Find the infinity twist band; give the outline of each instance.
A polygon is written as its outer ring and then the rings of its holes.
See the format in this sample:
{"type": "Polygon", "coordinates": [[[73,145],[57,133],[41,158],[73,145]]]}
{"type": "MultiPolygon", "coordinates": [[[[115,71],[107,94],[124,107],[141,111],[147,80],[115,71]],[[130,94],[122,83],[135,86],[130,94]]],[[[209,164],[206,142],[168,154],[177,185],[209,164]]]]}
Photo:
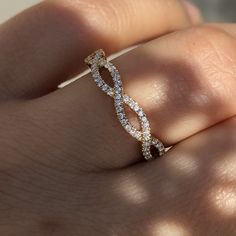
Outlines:
{"type": "Polygon", "coordinates": [[[127,95],[123,93],[123,89],[122,84],[121,77],[118,70],[112,63],[108,61],[103,50],[99,49],[85,59],[85,63],[89,66],[93,78],[98,87],[109,96],[113,98],[117,116],[119,121],[123,127],[131,136],[135,138],[142,143],[142,151],[143,155],[146,160],[150,160],[155,158],[150,151],[152,146],[158,150],[159,156],[162,156],[165,152],[165,148],[161,141],[151,135],[151,131],[149,122],[145,113],[141,107],[131,98],[127,95]],[[125,104],[131,108],[137,115],[140,123],[141,129],[140,131],[135,128],[129,121],[126,115],[124,106],[125,104]],[[100,72],[101,67],[107,69],[111,75],[112,79],[114,83],[114,88],[111,88],[102,78],[100,72]]]}

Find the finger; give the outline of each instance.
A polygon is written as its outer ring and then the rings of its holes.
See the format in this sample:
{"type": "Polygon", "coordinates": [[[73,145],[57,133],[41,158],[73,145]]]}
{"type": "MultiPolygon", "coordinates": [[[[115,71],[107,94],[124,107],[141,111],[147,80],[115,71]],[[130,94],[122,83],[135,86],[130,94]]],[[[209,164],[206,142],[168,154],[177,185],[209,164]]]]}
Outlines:
{"type": "Polygon", "coordinates": [[[212,23],[208,24],[210,27],[214,27],[223,31],[226,32],[234,37],[236,37],[236,25],[233,23],[225,23],[217,24],[212,23]]]}
{"type": "MultiPolygon", "coordinates": [[[[235,92],[236,84],[236,57],[234,52],[236,48],[235,39],[221,31],[208,27],[200,27],[176,33],[155,40],[118,58],[114,62],[120,72],[125,92],[140,104],[150,121],[153,135],[163,141],[167,145],[173,145],[211,126],[236,114],[236,96],[235,92]]],[[[86,146],[87,153],[80,156],[82,162],[86,160],[91,166],[95,165],[105,168],[123,167],[142,160],[139,144],[123,130],[116,117],[114,110],[114,101],[97,88],[90,74],[77,82],[38,101],[37,107],[53,107],[56,115],[52,115],[52,120],[59,120],[63,125],[60,136],[64,136],[63,132],[73,133],[81,146],[86,146]],[[71,126],[71,122],[67,125],[68,121],[72,121],[75,128],[71,126]]],[[[127,112],[131,122],[136,125],[135,120],[136,114],[127,112]]]]}
{"type": "Polygon", "coordinates": [[[236,209],[235,201],[236,193],[236,118],[232,118],[185,141],[178,145],[169,152],[166,157],[147,164],[132,168],[123,172],[116,182],[117,187],[118,199],[123,199],[123,204],[130,204],[129,212],[132,216],[132,208],[134,212],[137,206],[145,205],[145,210],[142,215],[144,221],[140,219],[140,222],[149,222],[152,218],[151,225],[146,223],[147,230],[142,224],[142,228],[147,235],[168,235],[167,231],[177,235],[233,235],[235,231],[236,209]],[[149,221],[145,221],[146,216],[150,217],[149,221]]]}
{"type": "Polygon", "coordinates": [[[202,15],[201,14],[199,10],[193,3],[188,1],[189,0],[182,0],[183,2],[183,3],[187,9],[188,14],[192,23],[194,24],[198,24],[203,21],[202,15]]]}
{"type": "Polygon", "coordinates": [[[235,38],[236,36],[236,24],[232,23],[219,23],[221,24],[215,23],[208,23],[206,24],[205,25],[205,26],[209,26],[209,27],[217,29],[227,33],[233,37],[235,38]]]}
{"type": "Polygon", "coordinates": [[[1,26],[0,32],[1,36],[0,43],[0,49],[1,53],[0,57],[1,65],[0,73],[1,79],[1,97],[13,96],[18,97],[36,97],[55,89],[60,82],[69,78],[79,71],[84,70],[83,58],[95,49],[102,47],[106,49],[109,53],[114,52],[140,42],[145,41],[171,31],[188,26],[190,22],[185,5],[180,2],[175,0],[165,1],[147,0],[149,1],[136,1],[122,0],[118,2],[105,0],[101,1],[90,0],[88,1],[68,1],[64,0],[56,1],[45,1],[17,16],[8,22],[1,26]]]}

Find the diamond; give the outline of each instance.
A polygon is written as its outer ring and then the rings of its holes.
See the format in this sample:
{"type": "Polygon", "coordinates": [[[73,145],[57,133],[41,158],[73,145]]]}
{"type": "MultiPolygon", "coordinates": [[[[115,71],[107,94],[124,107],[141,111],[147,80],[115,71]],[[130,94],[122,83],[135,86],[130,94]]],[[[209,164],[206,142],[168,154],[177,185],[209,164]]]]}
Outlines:
{"type": "Polygon", "coordinates": [[[113,78],[117,76],[118,72],[114,70],[112,70],[111,73],[111,75],[113,78]]]}
{"type": "Polygon", "coordinates": [[[142,117],[141,121],[142,119],[142,122],[146,123],[144,122],[148,122],[147,118],[145,117],[146,116],[142,117]]]}
{"type": "Polygon", "coordinates": [[[146,154],[145,159],[148,161],[153,159],[153,156],[150,154],[148,155],[147,156],[146,154]]]}
{"type": "Polygon", "coordinates": [[[143,124],[143,128],[145,129],[149,128],[149,124],[150,123],[146,122],[144,123],[143,124]]]}
{"type": "Polygon", "coordinates": [[[139,118],[140,117],[144,116],[144,113],[141,109],[138,113],[139,118]]]}
{"type": "Polygon", "coordinates": [[[130,125],[126,125],[125,128],[129,133],[132,129],[130,125]]]}
{"type": "Polygon", "coordinates": [[[125,117],[124,113],[118,113],[118,118],[121,120],[125,118],[125,117]]]}
{"type": "Polygon", "coordinates": [[[122,105],[122,101],[120,100],[115,100],[115,105],[117,106],[121,106],[122,105]]]}
{"type": "Polygon", "coordinates": [[[104,67],[105,67],[105,66],[107,63],[105,59],[103,58],[101,59],[99,59],[99,66],[104,67]]]}
{"type": "Polygon", "coordinates": [[[126,95],[125,94],[123,98],[124,102],[128,102],[129,101],[129,97],[126,95]]]}
{"type": "Polygon", "coordinates": [[[144,141],[149,141],[151,137],[152,136],[148,133],[149,134],[143,134],[143,137],[144,141]]]}
{"type": "Polygon", "coordinates": [[[139,141],[142,141],[142,137],[140,133],[136,132],[135,132],[133,136],[135,138],[139,141]]]}
{"type": "Polygon", "coordinates": [[[122,84],[121,80],[117,80],[119,81],[116,81],[116,84],[121,87],[122,85],[122,84]]]}
{"type": "Polygon", "coordinates": [[[149,142],[145,142],[144,141],[143,146],[144,149],[150,147],[150,143],[149,142]]]}
{"type": "Polygon", "coordinates": [[[121,90],[122,91],[120,87],[116,88],[115,89],[115,94],[121,94],[121,90]]]}
{"type": "Polygon", "coordinates": [[[134,101],[131,101],[130,104],[129,104],[131,109],[134,110],[134,108],[136,104],[134,101]]]}
{"type": "Polygon", "coordinates": [[[151,146],[154,146],[159,152],[160,157],[165,153],[165,148],[163,144],[159,140],[155,138],[151,135],[150,125],[145,113],[142,108],[140,108],[139,104],[127,95],[123,93],[122,83],[120,74],[116,67],[110,62],[106,59],[104,51],[101,49],[95,52],[89,56],[85,59],[85,63],[89,66],[93,78],[95,82],[106,94],[114,99],[115,108],[116,110],[117,116],[121,124],[128,133],[142,143],[142,151],[145,159],[148,160],[153,159],[151,152],[151,146]],[[138,115],[141,126],[141,131],[137,130],[129,121],[126,116],[124,108],[124,103],[128,106],[138,115]],[[102,67],[106,68],[111,74],[113,80],[114,86],[113,88],[104,82],[99,71],[99,70],[102,67]]]}
{"type": "Polygon", "coordinates": [[[139,111],[139,107],[138,104],[135,104],[134,109],[135,112],[138,112],[139,111]]]}
{"type": "Polygon", "coordinates": [[[105,58],[105,52],[101,49],[100,49],[96,51],[90,55],[84,60],[87,65],[92,65],[96,63],[97,63],[98,59],[103,58],[105,58]]]}
{"type": "Polygon", "coordinates": [[[115,91],[117,89],[121,89],[121,86],[116,83],[115,83],[114,87],[115,91]]]}
{"type": "Polygon", "coordinates": [[[99,80],[97,84],[99,87],[102,87],[104,83],[102,82],[104,81],[99,80]]]}
{"type": "Polygon", "coordinates": [[[120,81],[120,77],[121,76],[117,75],[113,77],[113,79],[115,83],[120,81]]]}
{"type": "Polygon", "coordinates": [[[132,129],[130,132],[130,133],[132,136],[135,135],[135,130],[132,129]]]}
{"type": "Polygon", "coordinates": [[[121,99],[121,95],[120,94],[116,94],[115,96],[115,100],[120,100],[121,99]]]}
{"type": "Polygon", "coordinates": [[[108,86],[109,85],[105,84],[102,86],[102,89],[105,93],[108,89],[108,86]]]}
{"type": "Polygon", "coordinates": [[[114,96],[114,93],[112,89],[110,88],[107,92],[108,95],[112,97],[114,96]]]}
{"type": "Polygon", "coordinates": [[[93,77],[95,78],[100,77],[100,73],[97,71],[95,71],[93,77]]]}
{"type": "Polygon", "coordinates": [[[121,112],[123,112],[123,107],[121,106],[116,106],[116,109],[118,113],[121,112]]]}
{"type": "Polygon", "coordinates": [[[122,126],[126,126],[128,122],[126,119],[125,119],[121,120],[121,122],[122,126]]]}

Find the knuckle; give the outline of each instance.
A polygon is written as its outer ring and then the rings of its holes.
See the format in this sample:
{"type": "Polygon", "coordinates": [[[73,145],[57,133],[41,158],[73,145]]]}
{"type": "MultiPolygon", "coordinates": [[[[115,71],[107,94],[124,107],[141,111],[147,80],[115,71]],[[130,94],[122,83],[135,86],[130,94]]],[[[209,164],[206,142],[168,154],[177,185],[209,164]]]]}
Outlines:
{"type": "Polygon", "coordinates": [[[184,44],[185,49],[187,50],[187,54],[191,57],[191,62],[194,69],[202,74],[202,82],[207,86],[204,86],[208,91],[212,95],[225,98],[225,94],[232,95],[234,94],[233,90],[236,86],[236,80],[235,82],[236,74],[236,55],[233,53],[236,49],[236,44],[235,40],[229,35],[223,31],[210,26],[201,26],[191,29],[189,29],[185,35],[184,44]]]}
{"type": "MultiPolygon", "coordinates": [[[[125,14],[127,7],[121,6],[115,2],[112,2],[108,0],[99,1],[93,0],[82,1],[80,0],[75,1],[73,0],[66,0],[67,2],[67,6],[73,10],[79,15],[87,21],[89,21],[97,26],[99,25],[101,28],[105,21],[106,23],[106,27],[113,23],[115,21],[115,23],[120,23],[116,21],[119,21],[125,14]],[[121,7],[122,9],[124,11],[121,11],[121,7]]],[[[117,24],[115,25],[111,25],[117,27],[117,24]]]]}
{"type": "Polygon", "coordinates": [[[223,30],[216,28],[212,26],[201,26],[187,30],[186,37],[186,41],[190,50],[196,48],[196,51],[201,52],[203,48],[206,48],[208,51],[213,52],[220,46],[222,49],[226,49],[229,47],[235,47],[235,40],[225,32],[223,30]]]}
{"type": "Polygon", "coordinates": [[[80,31],[85,32],[85,36],[88,30],[102,36],[97,40],[106,41],[108,49],[112,50],[116,46],[112,45],[118,43],[118,39],[123,37],[122,32],[127,28],[126,26],[131,24],[132,20],[132,16],[130,18],[131,10],[130,2],[124,1],[120,2],[105,0],[102,1],[90,0],[85,1],[81,0],[61,0],[66,7],[70,9],[79,20],[78,22],[83,22],[80,25],[80,31]]]}
{"type": "Polygon", "coordinates": [[[185,34],[185,40],[187,48],[191,51],[195,53],[200,53],[204,50],[201,50],[205,48],[210,52],[214,52],[217,47],[218,47],[219,43],[222,49],[226,48],[230,44],[232,47],[232,43],[235,44],[233,39],[227,34],[221,30],[211,26],[197,26],[199,27],[192,28],[187,30],[185,34]]]}

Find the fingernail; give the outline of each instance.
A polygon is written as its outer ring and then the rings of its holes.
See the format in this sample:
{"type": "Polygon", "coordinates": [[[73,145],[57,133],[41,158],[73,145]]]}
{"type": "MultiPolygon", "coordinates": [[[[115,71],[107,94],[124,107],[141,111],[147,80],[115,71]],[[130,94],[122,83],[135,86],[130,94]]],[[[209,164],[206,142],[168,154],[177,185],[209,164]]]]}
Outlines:
{"type": "Polygon", "coordinates": [[[196,6],[191,2],[187,0],[181,0],[182,3],[185,8],[190,20],[193,24],[197,24],[202,22],[203,20],[203,18],[200,11],[198,7],[196,6]]]}

